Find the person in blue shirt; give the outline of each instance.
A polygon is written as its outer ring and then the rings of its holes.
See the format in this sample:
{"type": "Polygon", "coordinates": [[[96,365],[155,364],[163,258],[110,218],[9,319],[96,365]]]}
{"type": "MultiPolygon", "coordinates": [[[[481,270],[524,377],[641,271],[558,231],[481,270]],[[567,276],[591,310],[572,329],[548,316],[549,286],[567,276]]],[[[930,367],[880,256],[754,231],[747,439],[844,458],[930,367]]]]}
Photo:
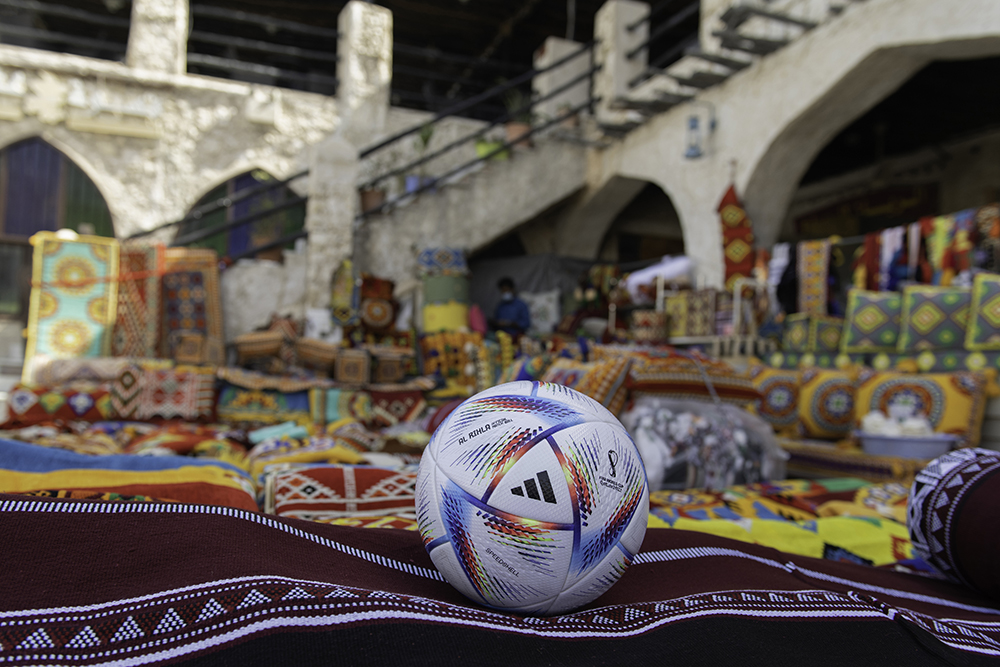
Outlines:
{"type": "Polygon", "coordinates": [[[516,296],[514,281],[508,277],[503,277],[497,282],[501,295],[501,300],[496,309],[491,325],[494,329],[506,332],[516,338],[525,333],[530,327],[530,313],[527,304],[516,296]]]}

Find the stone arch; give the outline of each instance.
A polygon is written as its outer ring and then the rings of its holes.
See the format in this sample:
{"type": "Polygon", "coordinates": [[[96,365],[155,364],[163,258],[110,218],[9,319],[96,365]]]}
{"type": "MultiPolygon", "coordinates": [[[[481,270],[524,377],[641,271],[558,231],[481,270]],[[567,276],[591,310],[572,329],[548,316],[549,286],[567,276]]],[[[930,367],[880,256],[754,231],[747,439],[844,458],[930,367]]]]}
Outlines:
{"type": "Polygon", "coordinates": [[[668,255],[683,255],[685,251],[685,236],[679,213],[670,195],[660,184],[653,181],[643,181],[639,190],[607,225],[598,252],[593,255],[595,259],[624,262],[648,260],[668,255]]]}
{"type": "MultiPolygon", "coordinates": [[[[743,194],[747,210],[754,223],[759,244],[769,246],[776,240],[786,213],[802,178],[821,150],[844,128],[894,92],[924,67],[935,60],[961,60],[1000,55],[1000,34],[996,34],[996,23],[990,24],[987,15],[997,13],[996,8],[983,5],[980,25],[974,25],[977,8],[970,7],[968,12],[935,12],[933,34],[891,35],[882,46],[873,49],[853,67],[829,85],[764,145],[748,174],[743,194]],[[976,35],[976,26],[982,34],[976,35]]],[[[919,15],[925,2],[920,2],[908,12],[913,16],[919,15]]],[[[971,4],[984,4],[973,0],[971,4]]]]}
{"type": "MultiPolygon", "coordinates": [[[[262,247],[302,230],[305,225],[306,205],[304,201],[290,206],[281,207],[300,196],[289,187],[285,185],[233,203],[230,207],[211,212],[196,220],[189,221],[177,227],[174,240],[190,246],[212,248],[221,256],[234,258],[244,256],[255,248],[262,247]],[[281,208],[275,213],[191,242],[185,242],[185,237],[198,231],[232,222],[265,211],[271,208],[281,208]]],[[[281,180],[265,169],[255,168],[244,168],[225,179],[218,181],[214,187],[205,191],[199,199],[190,207],[189,211],[222,198],[230,197],[249,189],[281,180]]],[[[280,256],[279,246],[274,254],[280,256]]]]}
{"type": "Polygon", "coordinates": [[[3,164],[3,217],[0,221],[0,235],[27,237],[37,231],[67,228],[79,231],[82,224],[90,225],[93,233],[106,236],[115,236],[114,216],[108,199],[95,177],[95,170],[84,160],[77,160],[74,152],[48,136],[25,132],[22,136],[12,137],[0,150],[0,158],[3,164]]]}

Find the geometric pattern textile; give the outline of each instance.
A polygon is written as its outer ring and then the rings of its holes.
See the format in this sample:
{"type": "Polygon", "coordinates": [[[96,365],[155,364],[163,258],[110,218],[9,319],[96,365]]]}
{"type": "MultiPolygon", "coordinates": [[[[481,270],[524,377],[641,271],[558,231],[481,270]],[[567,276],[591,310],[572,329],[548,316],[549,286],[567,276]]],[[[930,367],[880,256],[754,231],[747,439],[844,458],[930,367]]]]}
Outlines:
{"type": "Polygon", "coordinates": [[[958,371],[950,373],[925,373],[917,374],[893,372],[882,372],[864,369],[859,376],[855,410],[855,417],[859,426],[865,414],[878,410],[888,414],[890,406],[908,406],[915,414],[923,414],[928,420],[936,433],[947,433],[958,435],[962,440],[962,446],[974,446],[979,443],[985,407],[986,379],[981,372],[958,371]]]}
{"type": "Polygon", "coordinates": [[[979,664],[1000,656],[1000,625],[993,600],[945,581],[855,564],[780,553],[762,546],[684,530],[650,529],[631,566],[597,602],[572,612],[546,618],[500,613],[469,602],[444,581],[427,554],[419,532],[366,530],[291,520],[255,512],[177,503],[124,503],[0,496],[0,510],[7,538],[0,587],[4,591],[3,654],[13,664],[146,664],[291,664],[300,667],[330,663],[330,655],[354,655],[370,646],[415,664],[457,663],[487,666],[510,664],[510,656],[529,656],[537,664],[649,664],[662,660],[663,647],[684,655],[686,664],[731,664],[733,655],[787,664],[783,658],[791,654],[805,664],[899,664],[902,655],[908,665],[979,664]],[[108,553],[127,553],[139,563],[156,563],[168,557],[186,566],[169,568],[122,567],[118,560],[93,558],[96,548],[108,553]],[[79,563],[89,563],[87,577],[80,577],[79,563]],[[725,637],[725,642],[704,641],[711,636],[725,637]]]}
{"type": "Polygon", "coordinates": [[[338,465],[319,465],[307,467],[297,467],[269,476],[264,505],[265,512],[285,517],[309,520],[356,516],[404,515],[414,513],[416,473],[360,466],[338,465]]]}
{"type": "Polygon", "coordinates": [[[1000,350],[1000,275],[983,273],[975,276],[973,281],[971,309],[971,319],[966,333],[965,344],[966,349],[974,351],[993,350],[1000,350]]]}
{"type": "Polygon", "coordinates": [[[422,392],[418,391],[397,391],[393,392],[371,391],[372,421],[375,426],[387,427],[403,422],[412,422],[421,416],[427,405],[422,392]]]}
{"type": "Polygon", "coordinates": [[[290,392],[283,392],[274,390],[246,389],[225,382],[219,393],[217,407],[217,416],[220,421],[247,428],[293,421],[303,425],[311,424],[309,390],[290,392]]]}
{"type": "MultiPolygon", "coordinates": [[[[688,336],[689,325],[688,316],[688,312],[689,302],[686,293],[668,294],[664,300],[664,312],[667,322],[667,337],[671,338],[688,336]]],[[[637,324],[633,322],[634,327],[637,324]]]]}
{"type": "Polygon", "coordinates": [[[785,319],[782,343],[782,350],[786,352],[799,352],[814,351],[809,348],[810,340],[810,315],[805,313],[789,314],[785,319]]]}
{"type": "Polygon", "coordinates": [[[800,429],[804,436],[813,438],[838,439],[848,436],[854,426],[857,371],[830,370],[813,368],[801,371],[798,406],[800,429]]]}
{"type": "Polygon", "coordinates": [[[816,315],[811,318],[810,322],[808,351],[819,353],[837,353],[840,348],[840,344],[844,323],[844,319],[833,317],[816,315]]]}
{"type": "Polygon", "coordinates": [[[961,348],[964,343],[971,313],[971,292],[969,288],[959,287],[907,286],[903,292],[900,336],[897,342],[897,351],[901,353],[925,350],[961,348]]]}
{"type": "Polygon", "coordinates": [[[916,476],[912,487],[908,511],[908,522],[915,552],[948,577],[972,589],[995,595],[1000,587],[996,567],[995,536],[989,545],[990,538],[976,537],[977,533],[984,536],[996,534],[997,509],[995,499],[1000,479],[1000,452],[980,449],[961,449],[946,454],[933,461],[916,476]],[[990,506],[991,494],[995,503],[990,506]]]}
{"type": "Polygon", "coordinates": [[[183,335],[201,334],[205,338],[199,361],[223,366],[223,326],[219,282],[218,259],[215,251],[206,249],[168,248],[165,252],[165,274],[163,278],[163,331],[161,343],[163,356],[174,359],[183,335]]]}
{"type": "Polygon", "coordinates": [[[360,279],[356,276],[352,261],[348,259],[343,261],[334,273],[332,281],[330,306],[333,323],[339,327],[358,325],[358,312],[360,301],[360,279]]]}
{"type": "Polygon", "coordinates": [[[708,336],[715,335],[716,303],[716,291],[712,288],[702,290],[695,290],[687,292],[688,303],[687,310],[687,336],[708,336]]]}
{"type": "Polygon", "coordinates": [[[122,370],[118,377],[111,383],[109,392],[111,408],[118,419],[131,421],[137,419],[137,414],[143,391],[142,384],[144,373],[138,366],[129,366],[122,370]]]}
{"type": "Polygon", "coordinates": [[[777,432],[797,426],[798,422],[799,380],[799,371],[779,370],[760,365],[749,368],[749,375],[762,398],[751,405],[752,412],[771,424],[777,432]]]}
{"type": "Polygon", "coordinates": [[[151,358],[156,356],[160,331],[160,316],[161,278],[163,270],[163,245],[128,244],[121,247],[120,255],[117,316],[112,341],[112,355],[118,357],[130,357],[151,358]]]}
{"type": "Polygon", "coordinates": [[[469,270],[463,249],[451,247],[432,247],[423,249],[419,254],[417,259],[418,271],[423,276],[448,275],[463,276],[468,275],[469,270]]]}
{"type": "Polygon", "coordinates": [[[554,383],[574,389],[588,396],[607,408],[614,414],[618,414],[624,406],[628,390],[625,384],[628,376],[632,360],[624,356],[589,362],[581,362],[560,357],[548,367],[541,381],[554,383]]]}
{"type": "Polygon", "coordinates": [[[722,231],[723,252],[725,269],[724,280],[726,291],[731,293],[737,278],[751,278],[754,266],[755,252],[753,247],[755,240],[751,222],[735,190],[735,185],[730,185],[718,206],[722,231]]]}
{"type": "Polygon", "coordinates": [[[215,373],[195,372],[184,372],[180,370],[146,370],[142,377],[140,393],[135,413],[136,419],[145,421],[155,419],[179,419],[187,421],[204,421],[213,418],[215,373]]]}
{"type": "Polygon", "coordinates": [[[842,351],[846,353],[895,352],[899,334],[902,303],[901,295],[896,292],[874,292],[855,289],[851,289],[848,293],[846,316],[847,325],[842,340],[842,351]]]}
{"type": "Polygon", "coordinates": [[[23,379],[27,383],[31,381],[36,355],[38,360],[109,356],[111,348],[111,328],[115,320],[118,300],[118,286],[119,246],[117,240],[84,235],[72,241],[59,239],[53,232],[39,232],[30,238],[34,247],[32,283],[27,330],[27,343],[23,379]]]}
{"type": "Polygon", "coordinates": [[[803,241],[798,244],[798,271],[799,287],[798,302],[799,312],[816,315],[827,315],[828,279],[831,244],[829,239],[816,241],[803,241]]]}
{"type": "Polygon", "coordinates": [[[58,420],[63,422],[78,421],[96,422],[108,419],[112,414],[109,393],[104,386],[81,383],[54,387],[17,385],[12,389],[8,398],[9,418],[0,428],[20,428],[58,420]]]}

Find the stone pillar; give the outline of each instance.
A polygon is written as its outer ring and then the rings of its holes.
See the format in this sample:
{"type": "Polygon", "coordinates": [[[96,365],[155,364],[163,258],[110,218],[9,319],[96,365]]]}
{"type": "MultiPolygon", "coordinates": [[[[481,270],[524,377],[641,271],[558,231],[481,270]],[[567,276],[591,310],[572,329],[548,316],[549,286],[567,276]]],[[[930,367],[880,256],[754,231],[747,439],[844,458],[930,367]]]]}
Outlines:
{"type": "Polygon", "coordinates": [[[127,65],[132,68],[151,70],[172,74],[185,74],[187,65],[186,56],[187,48],[189,5],[187,0],[133,0],[126,59],[127,65]]]}
{"type": "Polygon", "coordinates": [[[609,0],[598,11],[595,17],[595,37],[598,41],[595,61],[603,66],[595,75],[594,94],[602,99],[597,106],[598,121],[615,123],[621,112],[615,112],[615,103],[626,96],[629,91],[629,82],[644,72],[648,61],[648,52],[644,49],[628,59],[628,54],[647,40],[649,32],[649,22],[644,22],[631,30],[627,29],[650,12],[648,3],[633,0],[609,0]]]}
{"type": "Polygon", "coordinates": [[[341,12],[338,19],[338,90],[339,112],[344,124],[343,135],[356,145],[369,141],[384,128],[388,112],[392,70],[393,18],[391,11],[380,6],[356,0],[350,0],[341,12]]]}
{"type": "Polygon", "coordinates": [[[351,257],[353,250],[353,228],[358,209],[357,179],[358,165],[357,149],[338,135],[332,135],[312,147],[305,227],[308,233],[306,284],[306,307],[329,307],[332,274],[342,260],[351,257]]]}
{"type": "MultiPolygon", "coordinates": [[[[564,63],[555,69],[538,75],[532,81],[533,90],[538,97],[542,97],[563,86],[587,72],[591,65],[590,51],[584,51],[574,58],[564,63]]],[[[562,115],[568,107],[574,108],[588,101],[590,85],[589,79],[584,79],[561,93],[535,106],[534,111],[543,119],[550,119],[562,115]]],[[[534,68],[542,69],[579,51],[583,47],[581,43],[557,37],[548,37],[534,55],[534,68]]]]}

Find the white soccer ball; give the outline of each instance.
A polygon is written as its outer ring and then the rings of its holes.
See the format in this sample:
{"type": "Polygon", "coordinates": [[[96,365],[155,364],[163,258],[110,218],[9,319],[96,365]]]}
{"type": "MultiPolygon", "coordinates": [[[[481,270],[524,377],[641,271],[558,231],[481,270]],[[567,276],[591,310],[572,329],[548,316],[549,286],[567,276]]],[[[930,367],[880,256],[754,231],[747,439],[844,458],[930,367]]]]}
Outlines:
{"type": "Polygon", "coordinates": [[[470,599],[490,607],[526,614],[556,614],[591,602],[614,584],[633,560],[645,535],[648,510],[648,487],[641,457],[626,430],[610,412],[589,397],[560,385],[535,382],[514,382],[493,387],[466,400],[437,428],[421,459],[416,488],[417,519],[421,536],[433,562],[448,581],[470,599]]]}

